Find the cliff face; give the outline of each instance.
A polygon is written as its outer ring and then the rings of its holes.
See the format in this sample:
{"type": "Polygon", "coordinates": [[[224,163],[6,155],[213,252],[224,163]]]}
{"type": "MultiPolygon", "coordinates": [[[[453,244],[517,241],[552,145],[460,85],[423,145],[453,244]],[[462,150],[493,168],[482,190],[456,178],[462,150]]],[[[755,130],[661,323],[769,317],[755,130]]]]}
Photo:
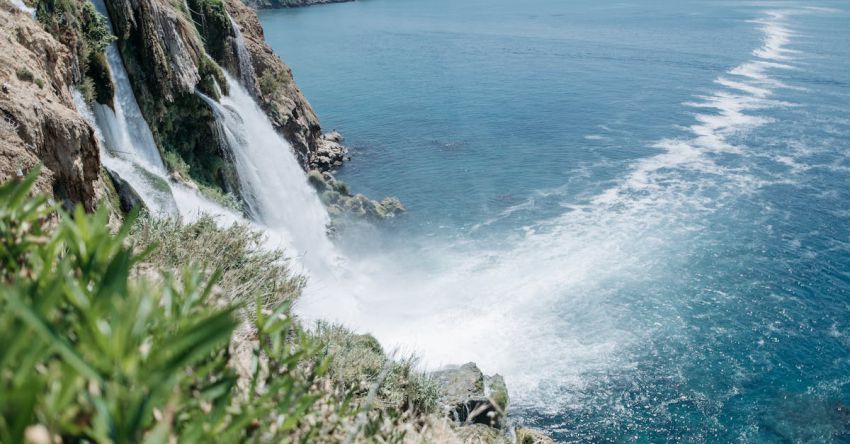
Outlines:
{"type": "Polygon", "coordinates": [[[261,104],[276,127],[292,145],[299,157],[305,169],[331,170],[341,165],[346,152],[337,135],[324,135],[317,117],[311,106],[295,82],[291,70],[272,50],[265,41],[263,29],[255,12],[239,0],[227,0],[226,4],[229,13],[240,29],[251,58],[257,84],[255,89],[261,104]]]}
{"type": "Polygon", "coordinates": [[[261,26],[254,12],[237,0],[187,0],[181,3],[162,0],[106,0],[121,53],[137,99],[170,168],[179,169],[177,162],[188,166],[190,177],[204,185],[238,193],[238,181],[227,152],[223,147],[210,109],[195,92],[199,91],[214,99],[227,92],[226,72],[239,79],[255,97],[267,113],[276,129],[291,143],[304,169],[317,168],[327,170],[340,165],[345,151],[335,138],[323,136],[318,119],[294,81],[290,70],[265,43],[261,26]]]}
{"type": "Polygon", "coordinates": [[[82,203],[87,210],[93,210],[98,199],[100,164],[98,147],[94,131],[76,111],[70,90],[79,72],[79,66],[72,52],[45,30],[28,15],[7,4],[0,4],[0,96],[0,182],[9,180],[20,172],[24,173],[41,161],[44,165],[36,187],[38,191],[53,195],[58,199],[82,203]]]}
{"type": "MultiPolygon", "coordinates": [[[[110,14],[119,49],[137,101],[160,149],[166,160],[179,159],[190,167],[191,177],[202,184],[234,192],[237,181],[230,163],[224,161],[225,155],[219,143],[212,112],[196,91],[217,99],[220,93],[219,85],[226,90],[226,84],[221,69],[208,55],[188,11],[187,3],[162,0],[106,0],[105,5],[110,14]]],[[[169,167],[175,169],[172,161],[169,167]]]]}

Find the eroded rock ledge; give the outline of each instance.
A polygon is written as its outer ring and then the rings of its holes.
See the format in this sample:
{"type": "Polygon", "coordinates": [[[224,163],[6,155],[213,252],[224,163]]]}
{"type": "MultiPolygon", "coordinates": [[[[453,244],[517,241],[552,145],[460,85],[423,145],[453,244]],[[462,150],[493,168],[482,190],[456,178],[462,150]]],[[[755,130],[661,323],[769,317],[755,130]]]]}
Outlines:
{"type": "Polygon", "coordinates": [[[544,433],[537,430],[521,427],[511,430],[508,424],[507,415],[509,404],[509,396],[504,379],[499,375],[485,376],[475,363],[471,362],[463,365],[448,367],[430,374],[440,390],[440,404],[444,415],[460,426],[458,434],[465,442],[535,444],[550,444],[554,442],[544,433]]]}
{"type": "Polygon", "coordinates": [[[0,182],[4,182],[16,176],[25,174],[40,161],[43,165],[35,190],[54,196],[58,200],[82,204],[89,211],[94,209],[99,195],[100,158],[94,131],[75,110],[71,89],[79,72],[72,52],[23,12],[7,3],[0,3],[0,90],[0,182]]]}

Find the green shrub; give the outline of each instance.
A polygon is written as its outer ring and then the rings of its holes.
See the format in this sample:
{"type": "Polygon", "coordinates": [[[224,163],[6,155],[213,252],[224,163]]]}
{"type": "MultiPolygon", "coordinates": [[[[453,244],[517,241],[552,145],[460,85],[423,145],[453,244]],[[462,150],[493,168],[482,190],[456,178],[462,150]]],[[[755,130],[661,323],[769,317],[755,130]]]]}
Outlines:
{"type": "Polygon", "coordinates": [[[30,82],[33,82],[35,78],[33,73],[28,68],[24,67],[16,70],[16,75],[19,80],[30,82]]]}
{"type": "Polygon", "coordinates": [[[75,53],[80,72],[84,74],[81,83],[90,78],[93,82],[84,95],[88,101],[95,98],[101,103],[111,103],[113,92],[110,78],[108,72],[104,73],[104,65],[103,50],[116,39],[109,30],[106,18],[98,12],[92,2],[88,0],[39,0],[36,7],[36,17],[45,29],[75,53]]]}
{"type": "Polygon", "coordinates": [[[25,179],[0,186],[0,442],[22,442],[26,433],[46,435],[56,442],[183,442],[401,442],[408,433],[417,434],[436,422],[428,413],[434,411],[435,392],[429,381],[413,371],[413,362],[389,360],[373,337],[351,333],[339,327],[321,325],[313,332],[304,332],[289,311],[303,284],[303,278],[291,275],[283,254],[261,248],[262,236],[241,225],[222,230],[208,217],[184,226],[175,221],[144,219],[137,221],[132,213],[115,233],[108,228],[108,212],[66,214],[43,198],[27,196],[39,172],[34,171],[25,179]]]}
{"type": "Polygon", "coordinates": [[[131,278],[131,270],[151,253],[139,253],[123,242],[133,222],[131,216],[115,235],[106,228],[106,212],[86,216],[80,208],[71,216],[49,207],[44,198],[27,199],[27,194],[37,175],[32,173],[25,181],[0,186],[0,257],[4,287],[0,288],[0,390],[0,442],[21,442],[26,431],[41,430],[66,442],[90,441],[101,442],[237,442],[262,434],[276,441],[295,432],[319,396],[313,386],[327,367],[319,349],[295,328],[290,317],[284,316],[289,304],[257,311],[254,326],[258,340],[253,352],[254,360],[265,357],[264,373],[256,365],[249,377],[248,389],[239,397],[236,387],[237,375],[229,364],[228,344],[238,322],[234,314],[237,304],[211,304],[219,272],[208,277],[197,268],[184,268],[178,278],[166,275],[160,282],[131,278]]]}

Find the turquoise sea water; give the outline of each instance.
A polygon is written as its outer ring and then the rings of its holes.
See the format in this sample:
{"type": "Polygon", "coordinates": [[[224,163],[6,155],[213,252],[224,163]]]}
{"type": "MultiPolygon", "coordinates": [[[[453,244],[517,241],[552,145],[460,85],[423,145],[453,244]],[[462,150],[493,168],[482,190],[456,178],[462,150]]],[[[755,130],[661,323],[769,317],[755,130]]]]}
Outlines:
{"type": "Polygon", "coordinates": [[[563,442],[850,442],[850,104],[850,3],[838,1],[648,1],[630,2],[539,0],[363,0],[351,3],[261,13],[268,41],[288,63],[326,128],[342,131],[354,157],[338,174],[359,193],[399,196],[410,211],[390,226],[370,233],[348,232],[338,241],[361,276],[344,292],[315,310],[378,336],[385,343],[418,353],[429,366],[475,359],[485,371],[505,374],[511,393],[514,420],[543,428],[563,442]]]}

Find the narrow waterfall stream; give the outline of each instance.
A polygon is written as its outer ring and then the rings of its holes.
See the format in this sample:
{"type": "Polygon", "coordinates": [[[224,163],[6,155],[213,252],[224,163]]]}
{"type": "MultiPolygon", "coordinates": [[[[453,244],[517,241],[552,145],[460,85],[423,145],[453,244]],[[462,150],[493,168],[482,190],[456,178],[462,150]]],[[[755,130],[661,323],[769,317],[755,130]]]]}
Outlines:
{"type": "Polygon", "coordinates": [[[231,17],[229,17],[235,41],[235,51],[238,64],[239,76],[242,84],[252,96],[256,97],[257,93],[254,79],[255,73],[252,62],[239,26],[231,17]]]}

